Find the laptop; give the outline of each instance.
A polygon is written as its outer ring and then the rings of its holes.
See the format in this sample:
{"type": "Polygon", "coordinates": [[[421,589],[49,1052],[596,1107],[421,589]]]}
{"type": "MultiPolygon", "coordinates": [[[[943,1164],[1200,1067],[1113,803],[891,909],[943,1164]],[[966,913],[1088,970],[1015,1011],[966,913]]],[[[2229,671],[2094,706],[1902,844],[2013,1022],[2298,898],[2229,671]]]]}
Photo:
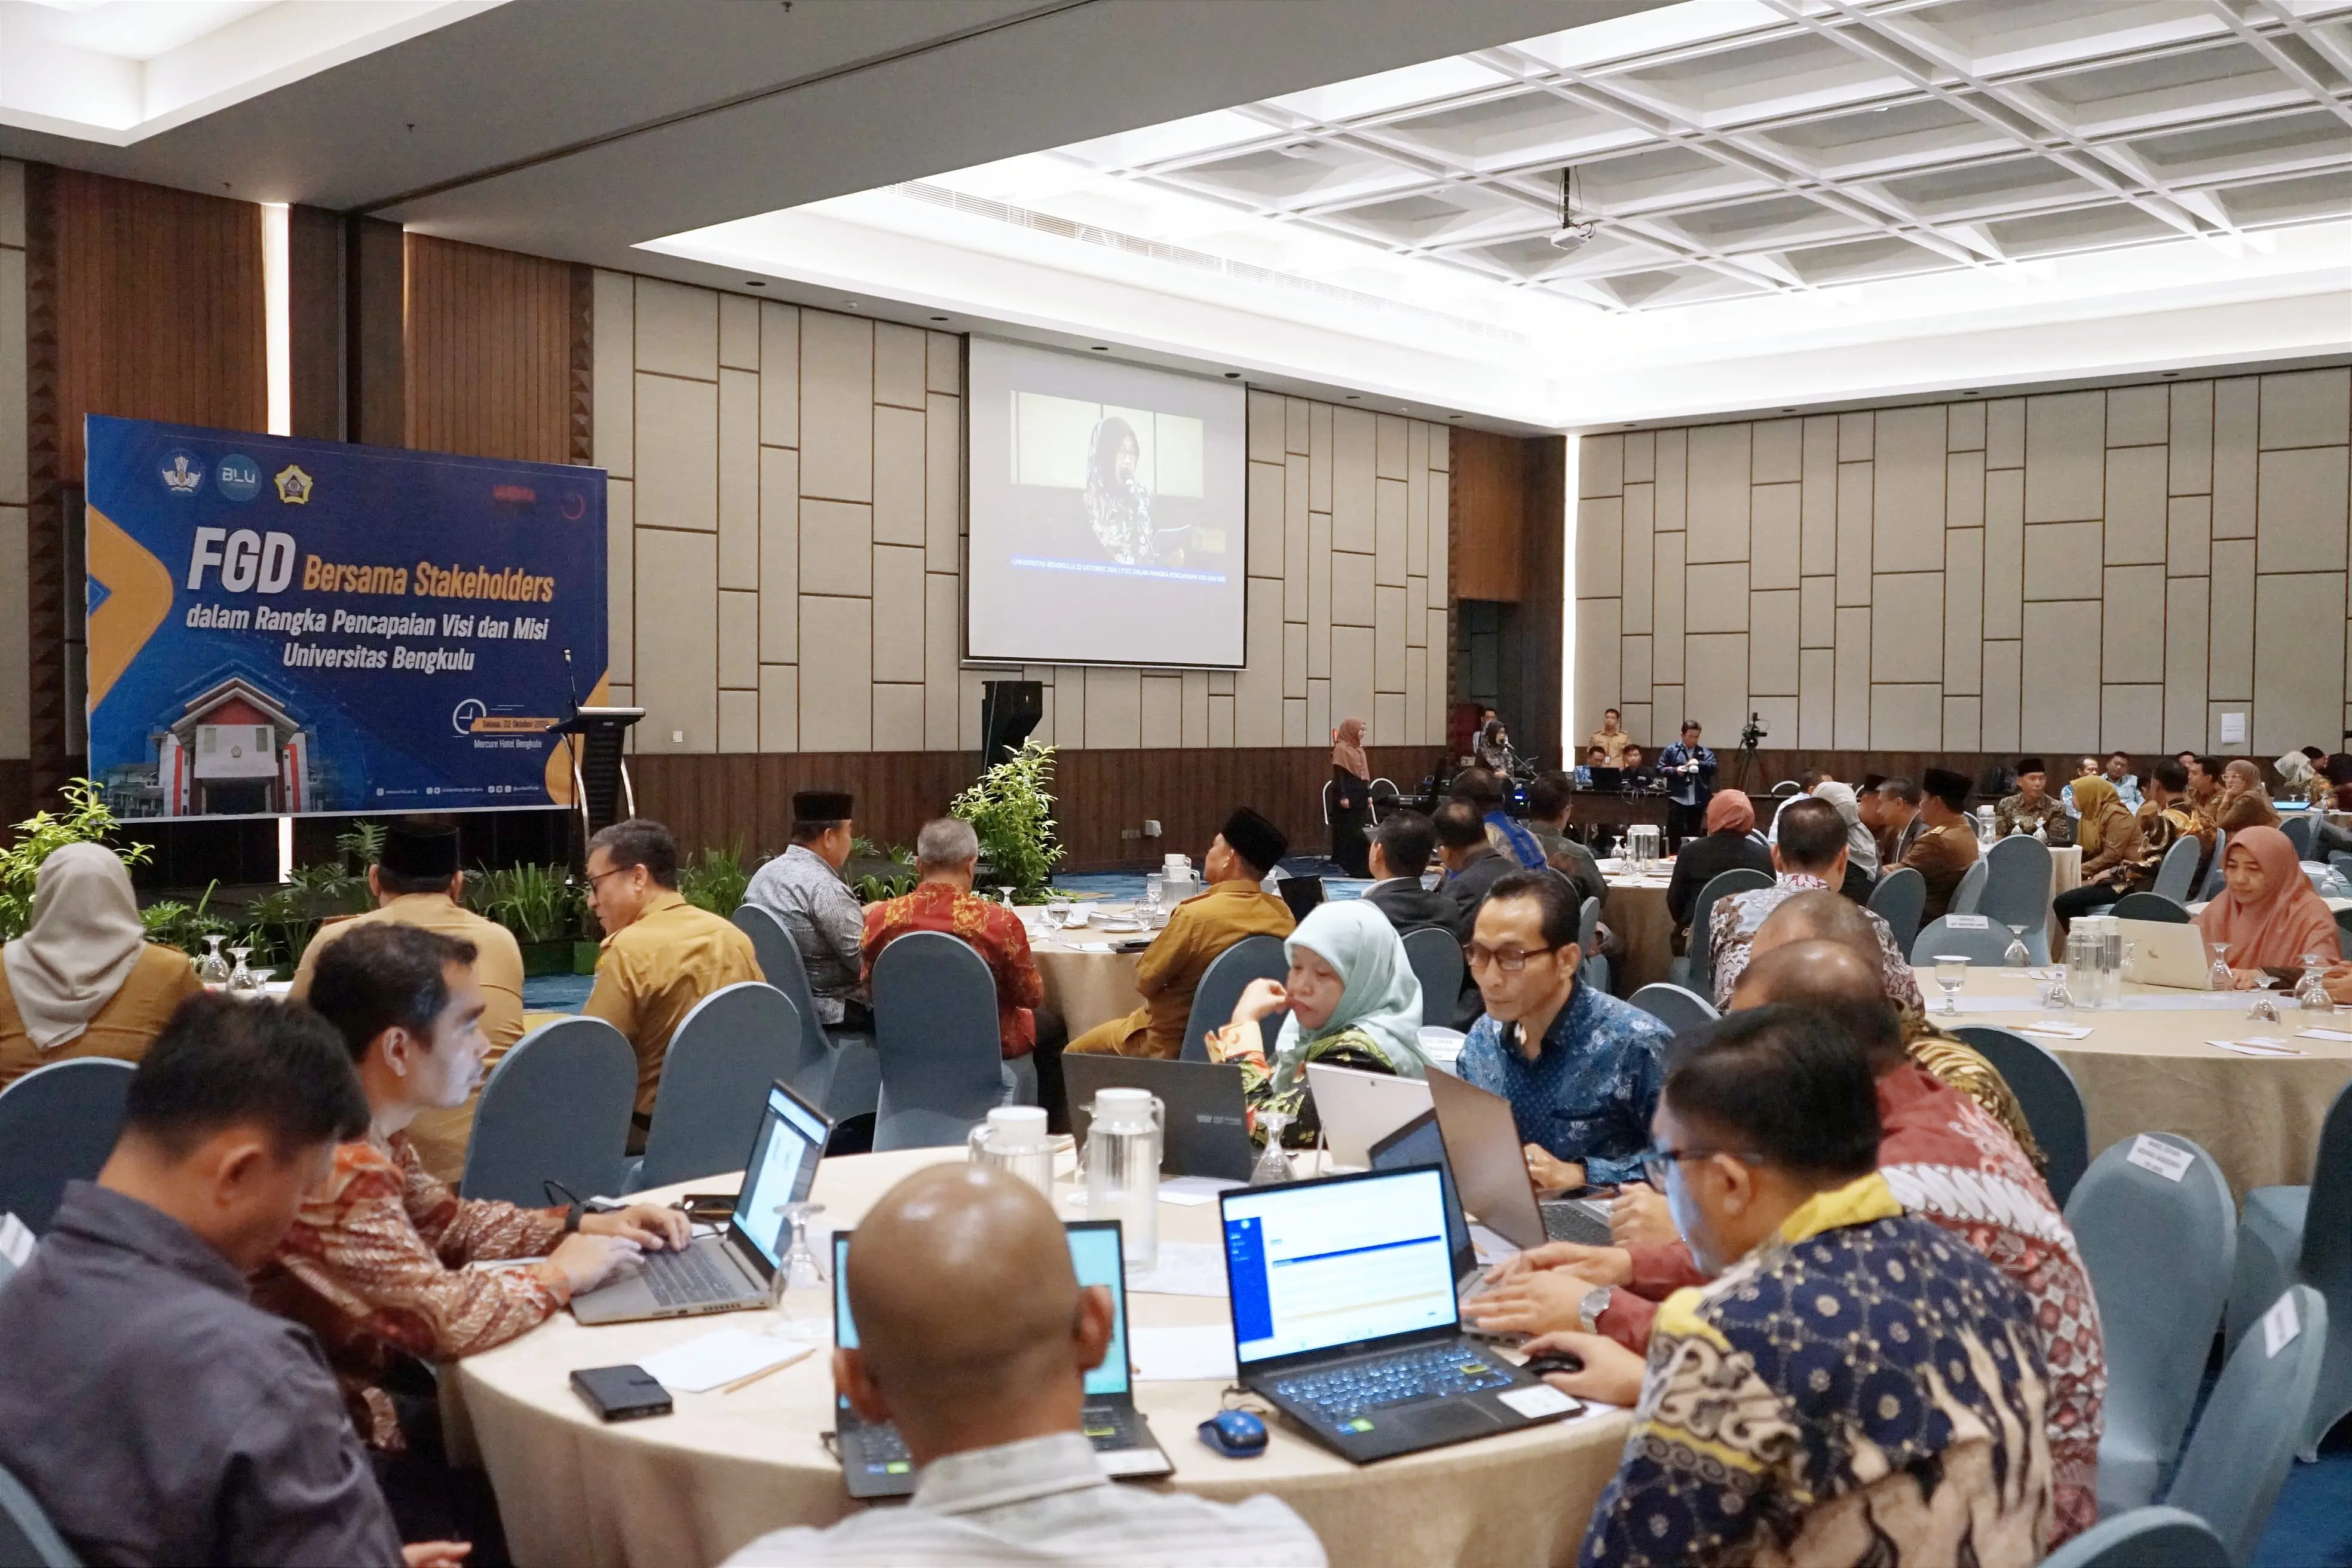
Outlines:
{"type": "Polygon", "coordinates": [[[1625,770],[1620,767],[1594,766],[1588,770],[1591,789],[1596,791],[1622,791],[1625,785],[1625,770]]]}
{"type": "Polygon", "coordinates": [[[1608,1203],[1592,1197],[1540,1200],[1527,1169],[1523,1142],[1508,1100],[1451,1075],[1439,1073],[1429,1078],[1430,1098],[1441,1126],[1452,1172],[1465,1210],[1517,1247],[1526,1249],[1553,1239],[1595,1246],[1612,1246],[1608,1203]]]}
{"type": "Polygon", "coordinates": [[[2134,983],[2199,991],[2210,990],[2212,952],[2200,929],[2196,924],[2118,919],[2116,922],[2117,931],[2131,952],[2122,978],[2134,983]]]}
{"type": "MultiPolygon", "coordinates": [[[[1107,1286],[1113,1302],[1113,1333],[1101,1364],[1085,1376],[1081,1426],[1107,1475],[1122,1479],[1153,1479],[1171,1474],[1174,1468],[1133,1402],[1128,1337],[1126,1288],[1118,1221],[1078,1221],[1065,1225],[1078,1284],[1107,1286]]],[[[854,1499],[907,1496],[916,1489],[916,1468],[893,1424],[866,1424],[836,1390],[835,1433],[846,1489],[854,1499]]],[[[835,1329],[836,1346],[854,1349],[859,1343],[844,1280],[851,1231],[834,1233],[835,1329]]]]}
{"type": "Polygon", "coordinates": [[[1370,1145],[1432,1107],[1431,1090],[1423,1080],[1312,1062],[1304,1069],[1331,1163],[1359,1169],[1368,1166],[1370,1145]]]}
{"type": "Polygon", "coordinates": [[[1359,1464],[1557,1420],[1584,1408],[1580,1404],[1462,1332],[1441,1171],[1424,1166],[1227,1191],[1220,1198],[1239,1380],[1334,1451],[1359,1464]]]}
{"type": "Polygon", "coordinates": [[[1242,1068],[1236,1065],[1102,1055],[1065,1055],[1061,1064],[1074,1133],[1082,1146],[1090,1124],[1090,1107],[1096,1094],[1105,1088],[1142,1088],[1159,1098],[1165,1112],[1164,1173],[1246,1182],[1254,1167],[1256,1154],[1247,1130],[1242,1068]]]}
{"type": "Polygon", "coordinates": [[[573,1299],[571,1309],[580,1324],[595,1325],[762,1308],[770,1305],[771,1283],[787,1242],[782,1206],[807,1198],[832,1122],[780,1080],[772,1085],[750,1152],[736,1205],[723,1237],[698,1237],[683,1251],[647,1252],[636,1271],[573,1299]]]}
{"type": "Polygon", "coordinates": [[[1309,911],[1325,901],[1327,892],[1321,876],[1289,876],[1276,880],[1276,889],[1287,907],[1295,921],[1303,920],[1309,911]]]}
{"type": "Polygon", "coordinates": [[[1439,1172],[1444,1197],[1447,1238],[1459,1300],[1466,1300],[1482,1280],[1486,1268],[1477,1261],[1475,1243],[1452,1177],[1440,1127],[1433,1110],[1421,1114],[1374,1143],[1368,1152],[1370,1169],[1379,1173],[1421,1166],[1434,1166],[1439,1172]]]}

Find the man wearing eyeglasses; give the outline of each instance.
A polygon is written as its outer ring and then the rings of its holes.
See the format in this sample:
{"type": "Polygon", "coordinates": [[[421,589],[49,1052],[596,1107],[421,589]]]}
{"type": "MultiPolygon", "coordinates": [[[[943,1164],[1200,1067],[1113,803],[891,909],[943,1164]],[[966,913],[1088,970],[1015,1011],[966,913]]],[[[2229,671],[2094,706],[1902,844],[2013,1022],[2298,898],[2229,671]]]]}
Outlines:
{"type": "Polygon", "coordinates": [[[1538,1188],[1565,1191],[1641,1180],[1634,1155],[1645,1145],[1663,1074],[1661,1055],[1673,1031],[1651,1016],[1579,981],[1578,905],[1573,887],[1555,870],[1514,871],[1496,879],[1479,907],[1465,956],[1486,1010],[1470,1032],[1458,1064],[1462,1079],[1510,1100],[1530,1174],[1538,1188]]]}

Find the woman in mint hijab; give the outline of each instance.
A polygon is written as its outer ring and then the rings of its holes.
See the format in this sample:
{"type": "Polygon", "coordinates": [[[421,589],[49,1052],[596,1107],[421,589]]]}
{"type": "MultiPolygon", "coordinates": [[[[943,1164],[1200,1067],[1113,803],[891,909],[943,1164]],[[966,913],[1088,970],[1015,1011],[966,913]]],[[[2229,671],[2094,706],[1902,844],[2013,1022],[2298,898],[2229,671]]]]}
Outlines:
{"type": "Polygon", "coordinates": [[[1304,1066],[1312,1060],[1419,1079],[1426,1075],[1428,1062],[1418,1043],[1423,1005],[1422,989],[1398,933],[1379,910],[1360,900],[1318,905],[1284,942],[1290,966],[1286,981],[1254,980],[1243,993],[1230,1023],[1207,1037],[1212,1060],[1238,1063],[1243,1068],[1245,1097],[1253,1109],[1275,1109],[1291,1116],[1300,1137],[1311,1143],[1313,1126],[1297,1121],[1305,1093],[1304,1066]],[[1265,1016],[1288,1009],[1269,1059],[1262,1025],[1265,1016]]]}

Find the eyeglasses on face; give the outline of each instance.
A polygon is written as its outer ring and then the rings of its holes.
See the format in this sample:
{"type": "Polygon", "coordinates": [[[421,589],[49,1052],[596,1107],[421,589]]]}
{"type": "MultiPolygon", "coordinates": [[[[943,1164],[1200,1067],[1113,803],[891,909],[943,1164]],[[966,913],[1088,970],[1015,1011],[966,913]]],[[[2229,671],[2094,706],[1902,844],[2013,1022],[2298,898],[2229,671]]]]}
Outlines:
{"type": "Polygon", "coordinates": [[[1513,948],[1496,949],[1472,941],[1464,946],[1465,960],[1471,968],[1479,969],[1493,964],[1507,973],[1517,973],[1524,970],[1531,957],[1558,951],[1553,945],[1531,950],[1513,948]]]}
{"type": "Polygon", "coordinates": [[[1749,1164],[1761,1163],[1760,1156],[1747,1152],[1694,1146],[1681,1149],[1654,1148],[1642,1152],[1633,1158],[1641,1164],[1648,1182],[1653,1187],[1662,1189],[1667,1171],[1677,1163],[1724,1154],[1749,1164]]]}

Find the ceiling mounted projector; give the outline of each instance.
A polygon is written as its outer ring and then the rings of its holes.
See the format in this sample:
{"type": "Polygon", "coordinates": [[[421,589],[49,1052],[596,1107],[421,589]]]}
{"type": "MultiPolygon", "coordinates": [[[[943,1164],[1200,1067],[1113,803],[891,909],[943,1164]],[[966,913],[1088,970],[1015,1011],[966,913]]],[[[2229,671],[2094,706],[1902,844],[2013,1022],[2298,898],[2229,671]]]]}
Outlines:
{"type": "Polygon", "coordinates": [[[1580,219],[1575,215],[1572,194],[1573,168],[1561,170],[1560,184],[1561,221],[1559,228],[1549,237],[1549,245],[1564,253],[1573,252],[1591,241],[1598,232],[1598,222],[1591,217],[1580,219]]]}

